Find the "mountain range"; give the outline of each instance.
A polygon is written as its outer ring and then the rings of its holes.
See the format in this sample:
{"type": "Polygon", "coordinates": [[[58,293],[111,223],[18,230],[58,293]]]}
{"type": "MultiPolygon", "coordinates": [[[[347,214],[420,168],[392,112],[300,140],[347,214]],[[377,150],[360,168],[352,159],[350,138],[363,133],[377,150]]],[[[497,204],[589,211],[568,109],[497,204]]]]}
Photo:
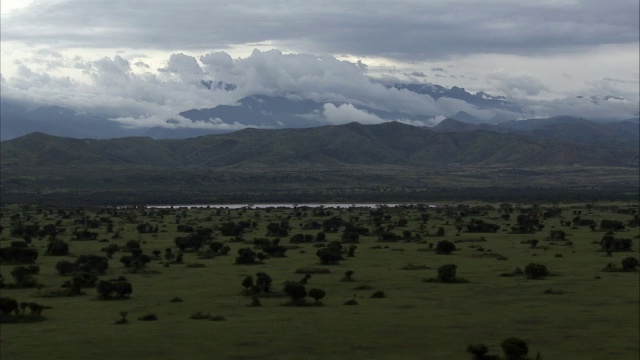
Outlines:
{"type": "Polygon", "coordinates": [[[544,122],[533,120],[493,125],[474,125],[447,118],[434,128],[416,127],[396,122],[373,125],[350,124],[299,129],[245,129],[233,133],[203,136],[194,138],[154,140],[148,137],[134,137],[111,139],[79,139],[58,137],[41,133],[35,133],[1,143],[3,168],[16,166],[89,165],[153,166],[171,168],[202,167],[294,165],[299,166],[330,166],[343,164],[427,166],[433,164],[548,166],[580,165],[585,166],[638,166],[639,125],[629,122],[598,124],[586,120],[561,118],[544,122]]]}
{"type": "Polygon", "coordinates": [[[57,136],[36,132],[0,143],[0,194],[3,202],[46,202],[54,204],[101,204],[266,201],[382,201],[415,201],[419,198],[474,196],[544,197],[591,196],[627,196],[638,191],[639,123],[630,121],[602,124],[580,119],[528,120],[494,125],[465,123],[449,118],[432,128],[412,126],[397,122],[368,125],[356,123],[295,129],[246,129],[234,132],[183,139],[153,139],[149,137],[131,137],[108,139],[81,139],[57,136]]]}
{"type": "MultiPolygon", "coordinates": [[[[92,113],[54,105],[36,106],[0,97],[0,140],[8,140],[34,132],[39,132],[66,137],[104,139],[137,136],[143,136],[158,139],[181,139],[213,134],[226,133],[246,127],[273,129],[317,127],[329,124],[347,123],[358,119],[349,120],[348,115],[339,112],[333,119],[328,119],[325,111],[327,107],[367,116],[372,123],[378,122],[397,121],[412,124],[434,125],[439,121],[431,114],[418,114],[403,110],[383,110],[379,108],[352,102],[322,101],[309,99],[292,94],[281,94],[277,95],[253,95],[242,97],[233,105],[220,105],[208,108],[186,109],[177,115],[187,120],[187,126],[173,126],[178,122],[170,117],[164,120],[168,126],[138,127],[125,127],[114,119],[118,118],[117,114],[92,113]]],[[[387,87],[427,96],[435,100],[446,98],[462,102],[473,108],[499,110],[509,114],[516,114],[521,110],[518,105],[509,101],[504,96],[492,96],[483,92],[471,93],[460,87],[446,88],[438,85],[426,84],[394,84],[387,87]]],[[[463,111],[450,114],[450,118],[478,125],[489,123],[497,124],[511,120],[506,117],[496,117],[490,120],[483,120],[463,111]]],[[[228,92],[236,90],[233,84],[204,82],[200,85],[208,90],[213,88],[228,92]]]]}

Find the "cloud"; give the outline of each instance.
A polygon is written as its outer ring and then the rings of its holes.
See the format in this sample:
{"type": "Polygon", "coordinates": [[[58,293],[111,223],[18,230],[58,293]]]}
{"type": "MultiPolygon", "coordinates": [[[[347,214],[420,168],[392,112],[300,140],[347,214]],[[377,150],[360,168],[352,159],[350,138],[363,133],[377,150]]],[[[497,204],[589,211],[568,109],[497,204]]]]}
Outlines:
{"type": "Polygon", "coordinates": [[[623,120],[639,116],[640,110],[638,106],[638,102],[626,99],[604,99],[607,97],[591,96],[585,97],[570,97],[538,102],[534,102],[527,104],[532,113],[539,117],[548,117],[555,116],[559,114],[596,120],[605,119],[623,120]]]}
{"type": "MultiPolygon", "coordinates": [[[[416,124],[423,124],[414,116],[442,118],[463,111],[482,119],[534,117],[544,115],[583,114],[580,103],[567,97],[547,100],[544,104],[528,96],[547,93],[547,85],[528,74],[499,71],[490,73],[491,86],[511,96],[509,100],[516,101],[525,108],[523,114],[491,109],[482,110],[463,101],[442,97],[437,100],[405,89],[399,90],[387,86],[408,77],[412,81],[424,80],[404,71],[386,75],[383,82],[370,76],[371,68],[354,61],[338,60],[335,56],[286,53],[276,50],[264,51],[254,50],[250,55],[233,59],[227,52],[215,51],[197,55],[173,52],[157,65],[139,53],[124,52],[116,55],[91,59],[76,55],[50,56],[60,63],[55,71],[47,71],[48,64],[16,62],[16,71],[8,76],[2,75],[2,97],[40,104],[65,106],[73,109],[107,116],[129,127],[202,127],[233,130],[245,126],[228,119],[226,124],[213,119],[205,123],[195,123],[178,116],[180,112],[192,109],[212,108],[218,105],[234,105],[245,96],[254,95],[285,96],[294,99],[309,99],[326,104],[321,114],[300,114],[301,119],[312,116],[331,124],[348,122],[377,123],[385,121],[375,114],[358,109],[360,107],[397,114],[397,121],[416,124]],[[221,82],[236,87],[203,86],[203,82],[217,84],[221,82]]],[[[627,118],[637,112],[638,94],[625,90],[630,84],[612,78],[603,78],[590,84],[585,95],[611,96],[609,100],[583,107],[599,116],[608,112],[607,118],[627,118]],[[624,101],[614,101],[614,97],[629,99],[624,101]]]]}
{"type": "MultiPolygon", "coordinates": [[[[639,6],[638,0],[601,1],[547,0],[534,2],[450,0],[401,0],[373,4],[366,0],[353,0],[336,2],[280,0],[269,1],[247,0],[226,3],[195,0],[176,2],[102,0],[3,1],[1,24],[3,95],[43,102],[73,105],[86,109],[101,109],[114,116],[136,118],[232,103],[246,95],[259,94],[307,98],[322,102],[344,102],[387,111],[446,116],[458,106],[468,106],[386,88],[384,83],[434,81],[446,87],[456,86],[508,97],[530,105],[526,113],[574,108],[559,105],[577,94],[621,97],[638,106],[639,6]],[[201,80],[238,85],[234,91],[203,87],[201,80]],[[544,100],[546,108],[535,105],[544,100]],[[251,52],[253,46],[262,50],[251,52]]],[[[600,104],[619,116],[630,113],[628,104],[600,104]]]]}
{"type": "Polygon", "coordinates": [[[37,46],[63,42],[65,47],[80,47],[182,50],[202,52],[208,49],[227,49],[235,45],[267,43],[275,47],[305,52],[374,56],[410,60],[438,59],[474,53],[541,54],[603,44],[618,44],[638,41],[638,2],[634,0],[607,2],[558,1],[514,2],[510,0],[497,0],[490,3],[464,0],[453,1],[435,0],[427,2],[415,0],[400,0],[374,6],[367,0],[354,0],[341,2],[278,0],[268,1],[250,0],[225,4],[199,0],[184,0],[180,2],[159,4],[153,0],[126,1],[120,0],[108,1],[62,0],[36,3],[3,15],[2,41],[19,41],[37,46]]]}
{"type": "Polygon", "coordinates": [[[520,74],[512,74],[505,71],[494,73],[489,75],[488,78],[496,81],[497,83],[496,87],[502,92],[509,95],[517,97],[517,96],[530,95],[537,95],[544,91],[548,90],[548,88],[533,76],[520,74]]]}
{"type": "Polygon", "coordinates": [[[150,69],[150,65],[149,65],[142,61],[137,61],[137,62],[133,64],[137,67],[145,69],[150,69]]]}
{"type": "Polygon", "coordinates": [[[363,124],[378,124],[386,121],[368,112],[355,108],[352,104],[343,104],[336,106],[330,103],[326,103],[323,108],[323,115],[327,122],[334,125],[355,122],[363,124]]]}
{"type": "MultiPolygon", "coordinates": [[[[396,90],[374,81],[366,74],[367,68],[357,63],[337,60],[334,56],[320,56],[305,54],[284,54],[276,50],[263,52],[256,50],[250,56],[233,60],[228,54],[220,52],[205,54],[198,58],[181,53],[171,55],[164,65],[154,72],[150,68],[137,66],[123,54],[92,60],[73,58],[73,69],[82,71],[86,81],[76,80],[69,77],[50,75],[46,72],[33,70],[25,65],[21,65],[18,72],[2,84],[3,96],[43,104],[58,105],[106,115],[130,126],[166,126],[163,121],[183,111],[196,108],[210,108],[223,104],[232,105],[245,96],[258,94],[290,97],[297,99],[311,99],[321,102],[341,102],[366,106],[380,110],[413,114],[438,113],[451,110],[446,107],[439,108],[432,98],[405,90],[396,90]],[[202,85],[202,81],[222,82],[237,85],[233,92],[215,87],[208,88],[202,85]]],[[[382,120],[361,113],[353,108],[328,109],[328,121],[338,121],[338,114],[367,122],[378,122],[382,120]]],[[[188,126],[188,123],[181,122],[181,126],[188,126]]]]}
{"type": "Polygon", "coordinates": [[[238,122],[234,122],[230,124],[224,122],[219,118],[208,119],[208,121],[193,121],[176,114],[167,113],[165,114],[157,114],[150,116],[141,116],[136,118],[132,117],[121,117],[112,119],[127,128],[131,129],[156,127],[174,129],[186,128],[197,129],[206,129],[218,131],[236,131],[246,128],[247,126],[238,122]]]}

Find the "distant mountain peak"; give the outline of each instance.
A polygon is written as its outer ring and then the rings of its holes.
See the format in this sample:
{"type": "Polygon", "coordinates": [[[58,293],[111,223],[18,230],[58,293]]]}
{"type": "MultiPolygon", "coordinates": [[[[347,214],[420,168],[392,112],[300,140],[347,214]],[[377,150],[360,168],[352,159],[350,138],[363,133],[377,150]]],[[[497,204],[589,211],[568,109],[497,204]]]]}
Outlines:
{"type": "Polygon", "coordinates": [[[492,96],[484,92],[473,94],[469,93],[462,87],[454,86],[449,89],[438,85],[430,84],[420,84],[415,83],[409,84],[398,83],[391,86],[397,89],[404,89],[421,94],[427,95],[431,97],[435,100],[445,97],[461,100],[483,109],[492,108],[518,112],[522,111],[521,107],[508,101],[504,96],[492,96]]]}
{"type": "Polygon", "coordinates": [[[215,82],[212,80],[201,80],[200,82],[202,86],[210,90],[214,89],[218,89],[228,91],[232,91],[236,89],[238,87],[234,84],[229,84],[221,81],[215,82]]]}
{"type": "Polygon", "coordinates": [[[461,132],[478,130],[480,129],[477,125],[457,120],[453,118],[446,118],[432,128],[433,131],[440,132],[461,132]]]}

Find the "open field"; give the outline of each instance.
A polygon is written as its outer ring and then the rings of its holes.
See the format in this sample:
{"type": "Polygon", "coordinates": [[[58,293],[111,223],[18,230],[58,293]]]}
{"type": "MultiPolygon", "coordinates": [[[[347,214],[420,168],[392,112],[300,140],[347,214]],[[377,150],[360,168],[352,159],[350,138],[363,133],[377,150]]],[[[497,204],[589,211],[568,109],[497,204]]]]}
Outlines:
{"type": "MultiPolygon", "coordinates": [[[[640,354],[640,285],[638,271],[602,271],[610,262],[618,266],[625,257],[639,257],[638,202],[609,203],[536,204],[512,203],[510,208],[497,203],[437,203],[437,209],[418,206],[367,208],[322,209],[305,207],[262,209],[187,209],[41,208],[33,206],[3,205],[2,210],[2,249],[21,239],[15,230],[17,224],[57,224],[57,238],[69,244],[69,256],[46,256],[48,237],[31,236],[31,246],[38,249],[39,274],[32,276],[43,288],[2,289],[2,296],[52,307],[43,311],[44,322],[0,324],[0,354],[2,359],[373,359],[469,359],[467,344],[486,343],[491,354],[503,356],[499,344],[508,336],[526,339],[532,360],[538,351],[544,359],[637,359],[640,354]],[[82,254],[106,255],[101,249],[113,243],[119,247],[101,280],[125,276],[134,288],[128,300],[100,300],[96,288],[84,288],[84,295],[69,297],[44,297],[72,277],[58,275],[55,265],[62,260],[74,261],[82,254]],[[272,293],[282,292],[285,281],[300,281],[305,274],[296,273],[297,268],[329,269],[328,274],[312,274],[305,287],[325,290],[324,306],[282,306],[290,300],[287,296],[258,297],[262,306],[249,308],[252,298],[243,294],[243,278],[265,272],[272,278],[272,293]],[[165,248],[180,253],[174,239],[189,235],[178,231],[178,225],[213,229],[198,252],[188,247],[183,253],[183,263],[172,263],[164,258],[165,248]],[[346,229],[366,228],[354,243],[342,243],[344,249],[356,244],[355,257],[346,256],[335,265],[322,265],[316,252],[334,241],[344,241],[346,229]],[[249,248],[258,253],[254,239],[277,239],[287,249],[284,257],[272,256],[255,264],[234,264],[240,248],[249,248]],[[611,236],[631,240],[631,251],[615,251],[608,257],[599,243],[608,230],[603,228],[603,220],[618,221],[625,225],[611,236]],[[119,260],[132,253],[124,248],[133,239],[152,260],[136,272],[119,260]],[[533,263],[544,264],[552,275],[536,281],[523,276],[500,276],[533,263]],[[456,263],[458,276],[469,283],[424,282],[437,277],[439,266],[456,263]],[[543,226],[526,233],[513,233],[521,214],[543,226]],[[230,247],[229,254],[200,258],[214,241],[230,247]],[[500,226],[496,232],[472,232],[473,219],[500,226]],[[435,252],[439,241],[452,241],[458,249],[447,255],[435,252]],[[235,236],[223,235],[230,222],[249,224],[235,236]],[[193,320],[190,315],[199,312],[224,317],[225,321],[193,320]],[[74,232],[85,230],[98,234],[95,240],[77,240],[74,232]],[[270,224],[280,224],[288,233],[268,237],[270,224]],[[290,243],[295,234],[307,235],[310,242],[290,243]],[[137,318],[152,313],[158,316],[158,321],[141,321],[137,318]],[[137,226],[148,223],[155,232],[140,233],[137,226]],[[128,324],[116,325],[122,311],[127,311],[128,324]],[[550,238],[554,230],[562,230],[566,238],[550,238]],[[385,292],[385,298],[370,298],[377,289],[385,292]],[[593,220],[594,226],[576,225],[579,220],[593,220]],[[341,281],[348,270],[353,271],[352,281],[341,281]],[[320,232],[325,232],[326,241],[316,241],[320,232]],[[343,305],[347,300],[357,300],[356,306],[343,305]],[[151,251],[160,250],[158,259],[151,251]],[[177,296],[184,301],[171,302],[177,296]],[[188,267],[197,263],[204,267],[188,267]]],[[[3,262],[0,269],[6,284],[13,283],[11,272],[17,265],[3,262]]]]}

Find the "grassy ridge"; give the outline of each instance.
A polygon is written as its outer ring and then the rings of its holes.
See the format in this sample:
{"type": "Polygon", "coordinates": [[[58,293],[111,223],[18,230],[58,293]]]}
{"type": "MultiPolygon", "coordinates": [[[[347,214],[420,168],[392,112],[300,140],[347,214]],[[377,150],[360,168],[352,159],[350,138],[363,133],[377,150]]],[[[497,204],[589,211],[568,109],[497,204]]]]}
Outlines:
{"type": "Polygon", "coordinates": [[[162,167],[211,167],[261,165],[298,165],[311,164],[322,166],[342,164],[381,165],[385,164],[418,166],[446,164],[544,166],[579,164],[585,166],[637,166],[637,148],[625,146],[609,147],[542,140],[538,138],[515,134],[505,134],[487,131],[470,131],[441,133],[398,123],[388,123],[367,126],[355,123],[344,125],[301,129],[267,130],[246,129],[235,133],[178,140],[153,140],[149,138],[128,138],[100,140],[63,138],[36,133],[2,143],[2,167],[27,167],[48,165],[86,165],[93,164],[153,166],[162,167]]]}

